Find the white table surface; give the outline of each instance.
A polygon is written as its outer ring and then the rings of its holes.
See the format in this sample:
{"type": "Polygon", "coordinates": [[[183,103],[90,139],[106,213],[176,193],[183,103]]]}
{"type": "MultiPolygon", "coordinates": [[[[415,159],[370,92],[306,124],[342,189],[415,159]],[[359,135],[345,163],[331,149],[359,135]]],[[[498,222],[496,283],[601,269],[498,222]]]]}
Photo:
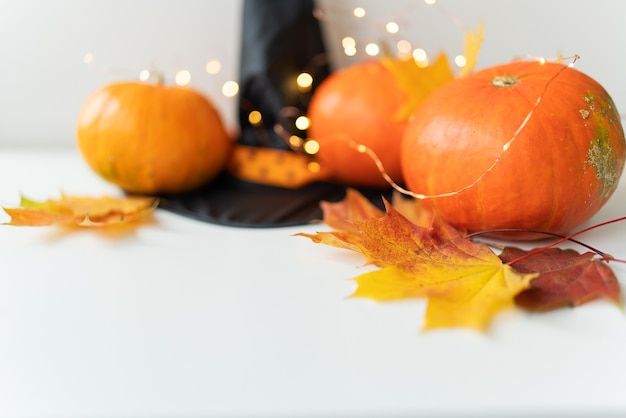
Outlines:
{"type": "MultiPolygon", "coordinates": [[[[604,301],[544,314],[531,314],[516,310],[499,315],[487,334],[466,330],[444,330],[419,333],[426,304],[421,300],[386,303],[346,298],[356,288],[352,278],[367,270],[360,255],[318,244],[292,234],[328,229],[321,225],[268,229],[243,229],[207,224],[158,210],[154,222],[124,236],[111,237],[85,230],[66,234],[57,228],[0,227],[0,417],[511,417],[609,417],[626,416],[626,313],[604,301]]],[[[118,192],[91,173],[74,150],[30,150],[0,149],[0,205],[17,205],[20,192],[35,199],[57,197],[60,192],[98,195],[118,192]]],[[[580,239],[620,258],[626,258],[626,222],[586,234],[580,239]]],[[[593,222],[626,215],[626,187],[622,187],[593,222]]],[[[626,287],[626,265],[612,264],[622,285],[626,287]]]]}

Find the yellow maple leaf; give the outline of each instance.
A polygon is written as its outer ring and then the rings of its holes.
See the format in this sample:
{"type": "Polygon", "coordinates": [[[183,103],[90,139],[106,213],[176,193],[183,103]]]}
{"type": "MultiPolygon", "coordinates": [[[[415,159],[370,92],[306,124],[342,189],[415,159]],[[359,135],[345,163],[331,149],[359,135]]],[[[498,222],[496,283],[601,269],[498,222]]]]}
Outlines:
{"type": "Polygon", "coordinates": [[[440,53],[433,64],[423,67],[418,65],[416,61],[412,58],[398,58],[384,57],[381,59],[386,68],[391,72],[402,89],[407,95],[407,101],[396,111],[395,118],[398,120],[406,120],[427,96],[446,83],[454,79],[454,74],[449,64],[448,59],[445,53],[440,53]]]}
{"type": "Polygon", "coordinates": [[[3,207],[3,209],[11,218],[7,225],[20,226],[45,226],[57,224],[59,225],[89,227],[101,227],[136,221],[151,213],[158,206],[158,199],[149,197],[124,197],[120,198],[107,196],[99,197],[87,197],[62,195],[60,199],[52,199],[44,201],[36,201],[21,195],[19,208],[9,208],[3,207]]]}
{"type": "Polygon", "coordinates": [[[463,76],[470,74],[475,69],[479,52],[483,39],[484,28],[481,22],[476,32],[469,31],[465,33],[464,56],[466,60],[465,65],[461,68],[460,75],[463,76]]]}
{"type": "Polygon", "coordinates": [[[515,296],[530,286],[530,282],[537,274],[520,274],[511,267],[502,263],[494,253],[492,262],[458,264],[428,265],[417,273],[392,265],[379,270],[363,274],[355,279],[358,287],[351,297],[365,297],[381,301],[410,298],[428,298],[428,304],[424,320],[423,330],[450,327],[467,327],[485,331],[494,316],[502,310],[513,307],[515,296]]]}
{"type": "MultiPolygon", "coordinates": [[[[394,58],[387,55],[381,59],[384,66],[391,72],[402,89],[407,95],[407,101],[398,110],[395,115],[396,120],[406,120],[428,95],[455,78],[454,72],[445,53],[441,52],[432,64],[424,65],[411,57],[405,58],[394,58]]],[[[477,60],[483,37],[483,25],[479,24],[477,32],[467,31],[465,35],[464,48],[465,65],[460,69],[460,77],[472,72],[476,66],[477,60]]]]}

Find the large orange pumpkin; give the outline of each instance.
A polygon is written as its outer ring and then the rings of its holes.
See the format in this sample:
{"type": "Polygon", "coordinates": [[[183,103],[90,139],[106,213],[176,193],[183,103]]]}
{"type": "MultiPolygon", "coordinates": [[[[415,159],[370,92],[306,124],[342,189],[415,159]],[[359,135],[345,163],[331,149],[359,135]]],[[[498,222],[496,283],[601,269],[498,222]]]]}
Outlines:
{"type": "Polygon", "coordinates": [[[129,192],[147,194],[184,192],[198,187],[212,180],[225,166],[232,145],[218,112],[214,106],[206,97],[190,88],[134,82],[112,84],[101,88],[88,98],[81,109],[78,120],[77,139],[79,148],[90,167],[102,177],[129,192]]]}
{"type": "Polygon", "coordinates": [[[401,88],[390,71],[377,59],[356,64],[333,73],[322,82],[315,91],[308,108],[308,115],[311,123],[308,132],[309,136],[318,142],[320,146],[317,155],[320,164],[330,168],[333,173],[333,181],[351,186],[384,187],[389,186],[370,157],[355,150],[354,144],[363,144],[372,149],[381,161],[387,173],[397,182],[401,182],[400,155],[400,145],[406,122],[396,116],[398,110],[407,99],[407,95],[401,88]]]}
{"type": "MultiPolygon", "coordinates": [[[[429,199],[437,213],[452,224],[473,231],[513,228],[567,233],[587,220],[599,210],[615,190],[624,167],[625,141],[619,114],[611,98],[602,86],[584,73],[560,64],[531,61],[498,65],[449,83],[428,97],[413,114],[406,128],[402,146],[402,168],[407,187],[416,194],[434,195],[452,192],[452,196],[429,199]]],[[[525,234],[524,238],[538,238],[525,234]]]]}

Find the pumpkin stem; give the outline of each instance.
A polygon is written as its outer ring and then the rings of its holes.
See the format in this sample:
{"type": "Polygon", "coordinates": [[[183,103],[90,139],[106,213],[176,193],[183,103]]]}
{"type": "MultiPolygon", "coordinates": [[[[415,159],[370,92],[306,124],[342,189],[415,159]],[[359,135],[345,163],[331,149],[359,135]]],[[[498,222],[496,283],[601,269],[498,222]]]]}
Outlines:
{"type": "Polygon", "coordinates": [[[498,76],[493,78],[491,82],[492,85],[498,87],[502,88],[505,87],[510,87],[516,84],[518,80],[516,77],[510,76],[505,76],[498,76]]]}

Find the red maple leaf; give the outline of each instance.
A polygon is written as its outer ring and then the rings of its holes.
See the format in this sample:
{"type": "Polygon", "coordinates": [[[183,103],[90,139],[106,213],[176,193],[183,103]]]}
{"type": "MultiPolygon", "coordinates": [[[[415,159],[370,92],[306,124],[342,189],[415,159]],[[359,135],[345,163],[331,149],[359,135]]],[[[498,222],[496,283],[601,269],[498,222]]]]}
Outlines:
{"type": "Polygon", "coordinates": [[[581,254],[574,250],[570,249],[548,248],[525,257],[529,252],[513,247],[506,247],[499,256],[503,262],[508,263],[516,270],[522,273],[540,273],[537,277],[531,281],[531,286],[517,295],[515,299],[516,304],[527,309],[542,311],[553,309],[565,306],[577,306],[595,299],[605,298],[619,305],[620,301],[620,286],[615,274],[606,262],[596,257],[596,253],[588,252],[581,254]]]}

